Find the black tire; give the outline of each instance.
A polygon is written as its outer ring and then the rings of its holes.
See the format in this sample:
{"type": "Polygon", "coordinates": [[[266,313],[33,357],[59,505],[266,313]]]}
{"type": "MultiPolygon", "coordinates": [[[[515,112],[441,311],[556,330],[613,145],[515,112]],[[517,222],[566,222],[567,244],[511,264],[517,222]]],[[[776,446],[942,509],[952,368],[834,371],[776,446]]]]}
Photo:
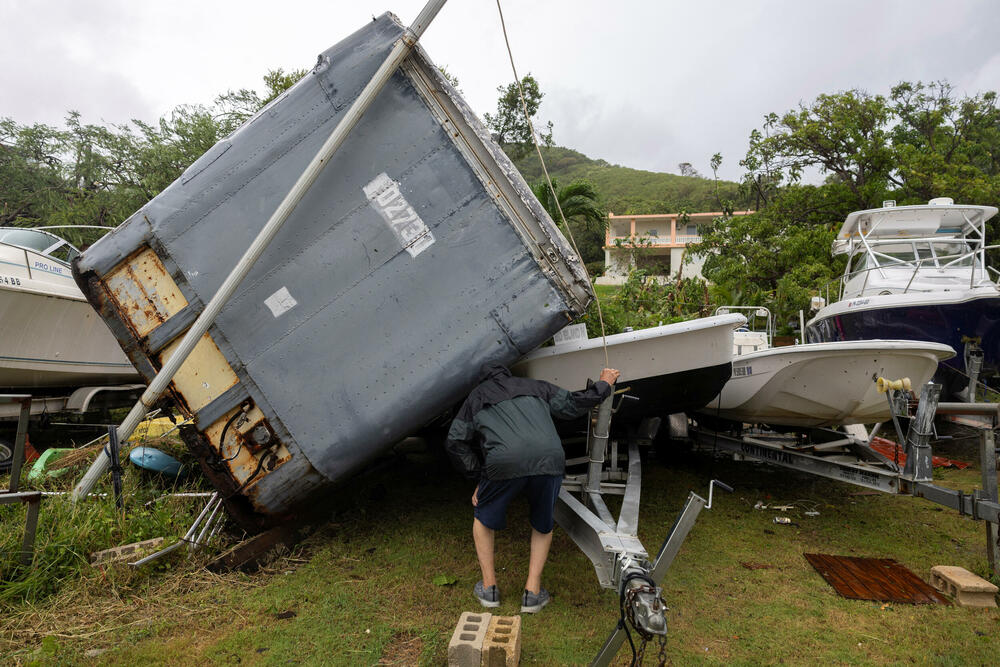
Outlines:
{"type": "Polygon", "coordinates": [[[13,447],[8,444],[5,440],[0,440],[0,472],[5,472],[9,471],[12,465],[13,455],[13,447]]]}

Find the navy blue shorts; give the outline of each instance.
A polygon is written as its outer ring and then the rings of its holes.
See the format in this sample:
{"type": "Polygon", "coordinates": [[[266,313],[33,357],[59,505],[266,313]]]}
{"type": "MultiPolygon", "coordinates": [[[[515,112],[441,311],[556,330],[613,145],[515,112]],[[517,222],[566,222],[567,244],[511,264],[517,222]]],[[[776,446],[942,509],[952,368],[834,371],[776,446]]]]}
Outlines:
{"type": "Polygon", "coordinates": [[[530,510],[530,523],[535,530],[543,534],[551,532],[554,524],[553,509],[561,487],[562,475],[536,475],[504,480],[494,480],[484,479],[480,481],[477,497],[478,504],[474,507],[474,516],[485,526],[494,530],[500,530],[506,528],[506,510],[512,499],[523,491],[526,492],[530,510]]]}

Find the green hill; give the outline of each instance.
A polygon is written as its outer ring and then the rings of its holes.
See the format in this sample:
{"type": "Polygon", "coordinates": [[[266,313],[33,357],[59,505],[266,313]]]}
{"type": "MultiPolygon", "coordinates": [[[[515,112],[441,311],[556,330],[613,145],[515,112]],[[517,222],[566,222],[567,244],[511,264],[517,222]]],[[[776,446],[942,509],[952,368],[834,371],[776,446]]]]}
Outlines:
{"type": "MultiPolygon", "coordinates": [[[[640,170],[610,164],[604,160],[592,159],[577,151],[562,147],[542,148],[549,174],[565,185],[576,179],[588,179],[601,195],[606,209],[617,214],[643,214],[676,212],[683,209],[691,212],[720,211],[720,199],[737,201],[737,208],[743,207],[739,197],[737,183],[719,180],[717,194],[715,181],[709,178],[683,176],[676,174],[640,170]]],[[[536,153],[532,150],[513,161],[529,184],[543,180],[543,174],[536,153]]]]}

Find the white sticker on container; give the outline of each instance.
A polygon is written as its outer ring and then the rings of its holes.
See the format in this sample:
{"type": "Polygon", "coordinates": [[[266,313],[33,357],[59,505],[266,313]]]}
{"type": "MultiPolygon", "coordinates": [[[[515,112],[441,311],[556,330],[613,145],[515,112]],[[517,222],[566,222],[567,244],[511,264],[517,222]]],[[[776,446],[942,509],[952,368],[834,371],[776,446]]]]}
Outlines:
{"type": "Polygon", "coordinates": [[[383,172],[374,178],[370,183],[363,187],[363,191],[373,207],[382,217],[396,236],[402,246],[413,258],[436,242],[433,235],[427,226],[400,192],[399,184],[383,172]]]}
{"type": "Polygon", "coordinates": [[[278,317],[297,305],[297,301],[293,298],[287,288],[283,286],[264,301],[264,303],[271,311],[274,317],[278,317]]]}

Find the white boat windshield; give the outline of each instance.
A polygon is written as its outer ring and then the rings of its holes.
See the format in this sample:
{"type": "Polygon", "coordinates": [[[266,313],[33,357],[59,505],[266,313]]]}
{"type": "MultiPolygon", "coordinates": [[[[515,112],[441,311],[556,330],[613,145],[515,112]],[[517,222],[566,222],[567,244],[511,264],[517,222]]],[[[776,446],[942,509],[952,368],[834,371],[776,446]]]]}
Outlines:
{"type": "Polygon", "coordinates": [[[22,228],[0,227],[0,242],[37,252],[67,264],[80,254],[79,250],[67,241],[53,234],[41,230],[22,228]]]}
{"type": "Polygon", "coordinates": [[[908,266],[912,268],[919,264],[924,267],[950,268],[967,267],[975,265],[978,259],[967,243],[960,241],[934,241],[927,240],[901,243],[870,243],[870,251],[859,252],[852,258],[848,273],[854,273],[879,266],[886,268],[908,266]]]}

